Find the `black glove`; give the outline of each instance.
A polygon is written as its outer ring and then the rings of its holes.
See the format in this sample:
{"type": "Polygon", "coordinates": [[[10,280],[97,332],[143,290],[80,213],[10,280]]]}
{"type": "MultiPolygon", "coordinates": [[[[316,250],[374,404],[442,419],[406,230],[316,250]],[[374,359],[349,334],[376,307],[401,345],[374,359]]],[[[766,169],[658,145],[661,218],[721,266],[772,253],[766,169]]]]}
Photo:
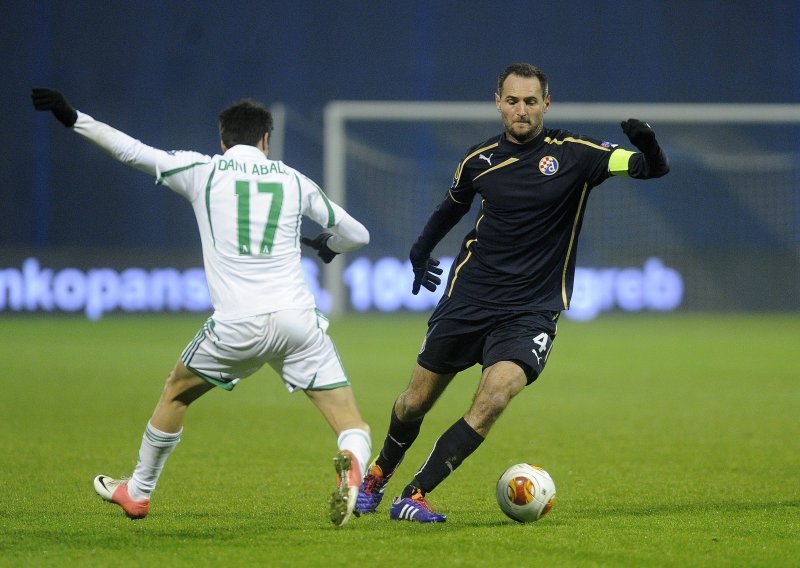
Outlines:
{"type": "Polygon", "coordinates": [[[438,267],[440,261],[432,257],[427,253],[423,254],[417,251],[412,247],[410,258],[414,275],[414,279],[412,289],[412,294],[417,295],[422,285],[424,287],[433,293],[441,282],[441,280],[438,275],[442,274],[443,270],[438,267]]]}
{"type": "Polygon", "coordinates": [[[323,232],[313,239],[302,236],[301,239],[301,243],[316,250],[318,255],[325,264],[329,264],[338,253],[335,252],[328,247],[326,243],[333,236],[331,233],[323,232]]]}
{"type": "Polygon", "coordinates": [[[77,112],[68,102],[62,93],[56,90],[41,88],[33,88],[31,96],[35,110],[45,111],[50,110],[59,121],[66,127],[72,127],[75,123],[77,119],[77,112]]]}
{"type": "Polygon", "coordinates": [[[631,118],[621,123],[621,128],[634,146],[647,156],[652,156],[658,154],[660,148],[653,130],[648,123],[635,119],[631,118]]]}

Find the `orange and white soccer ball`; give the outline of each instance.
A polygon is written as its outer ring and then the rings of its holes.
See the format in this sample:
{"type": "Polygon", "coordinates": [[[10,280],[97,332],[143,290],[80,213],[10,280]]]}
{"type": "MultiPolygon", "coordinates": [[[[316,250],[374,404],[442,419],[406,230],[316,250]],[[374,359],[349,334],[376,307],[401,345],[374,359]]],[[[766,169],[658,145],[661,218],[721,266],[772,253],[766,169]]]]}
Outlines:
{"type": "Polygon", "coordinates": [[[536,521],[549,512],[553,505],[556,494],[556,488],[553,480],[547,471],[538,466],[525,463],[521,463],[509,467],[502,475],[496,484],[496,498],[501,509],[507,516],[516,521],[523,523],[536,521]]]}

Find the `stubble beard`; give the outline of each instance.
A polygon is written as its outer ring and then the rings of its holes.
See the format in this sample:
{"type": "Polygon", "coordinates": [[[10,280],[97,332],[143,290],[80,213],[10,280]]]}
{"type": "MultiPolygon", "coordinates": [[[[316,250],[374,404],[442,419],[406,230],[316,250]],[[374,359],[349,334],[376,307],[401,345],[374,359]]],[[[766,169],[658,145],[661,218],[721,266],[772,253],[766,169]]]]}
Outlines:
{"type": "Polygon", "coordinates": [[[518,144],[523,144],[534,138],[541,131],[541,127],[537,128],[526,122],[515,122],[506,127],[506,136],[518,144]],[[516,134],[513,127],[518,124],[523,124],[529,127],[527,131],[523,134],[516,134]]]}

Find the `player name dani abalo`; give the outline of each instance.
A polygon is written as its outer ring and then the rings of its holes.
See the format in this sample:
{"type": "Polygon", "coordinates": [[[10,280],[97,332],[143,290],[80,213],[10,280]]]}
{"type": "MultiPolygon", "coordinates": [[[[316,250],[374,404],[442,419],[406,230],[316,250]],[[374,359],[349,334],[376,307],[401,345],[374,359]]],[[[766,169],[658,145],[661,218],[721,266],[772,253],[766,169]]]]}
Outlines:
{"type": "Polygon", "coordinates": [[[218,171],[228,171],[239,172],[255,175],[264,175],[273,173],[286,174],[283,168],[283,163],[278,161],[271,161],[267,164],[261,163],[252,163],[239,161],[232,159],[226,160],[221,158],[218,163],[218,171]]]}

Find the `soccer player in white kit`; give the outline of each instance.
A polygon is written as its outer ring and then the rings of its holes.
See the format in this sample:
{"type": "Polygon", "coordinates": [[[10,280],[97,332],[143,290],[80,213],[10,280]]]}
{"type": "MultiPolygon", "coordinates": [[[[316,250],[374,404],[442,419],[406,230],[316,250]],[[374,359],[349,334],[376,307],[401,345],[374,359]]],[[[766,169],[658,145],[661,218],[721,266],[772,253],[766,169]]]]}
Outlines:
{"type": "Polygon", "coordinates": [[[302,390],[317,407],[337,435],[338,451],[333,461],[339,480],[330,500],[332,522],[340,526],[350,520],[371,448],[369,428],[362,418],[333,342],[326,332],[328,322],[317,309],[301,270],[301,242],[315,249],[324,262],[329,262],[338,254],[355,250],[370,242],[367,229],[336,204],[330,201],[316,184],[301,173],[267,157],[272,118],[267,108],[255,101],[246,98],[219,113],[221,155],[210,156],[190,151],[169,152],[153,148],[83,113],[76,111],[59,91],[38,88],[31,91],[35,109],[52,111],[57,119],[122,162],[146,172],[192,203],[201,238],[205,272],[215,312],[187,346],[168,376],[161,397],[145,429],[135,468],[129,480],[100,475],[94,479],[95,490],[104,500],[118,504],[129,518],[142,519],[149,513],[150,498],[166,460],[181,438],[184,414],[193,401],[216,386],[231,391],[238,382],[268,364],[281,376],[288,391],[302,390]],[[300,236],[301,216],[307,216],[326,229],[313,240],[300,236]]]}

